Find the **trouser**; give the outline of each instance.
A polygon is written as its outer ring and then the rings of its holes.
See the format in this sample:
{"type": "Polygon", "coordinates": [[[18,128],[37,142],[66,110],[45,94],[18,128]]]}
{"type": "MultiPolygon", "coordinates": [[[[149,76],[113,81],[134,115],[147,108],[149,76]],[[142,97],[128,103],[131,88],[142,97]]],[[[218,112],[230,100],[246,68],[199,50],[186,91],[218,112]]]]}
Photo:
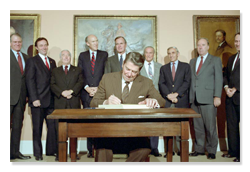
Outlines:
{"type": "Polygon", "coordinates": [[[230,156],[235,156],[238,158],[240,158],[240,133],[239,129],[240,115],[240,105],[235,105],[232,98],[227,98],[226,101],[226,110],[227,124],[227,128],[228,146],[228,154],[232,155],[230,156]]]}
{"type": "MultiPolygon", "coordinates": [[[[133,150],[129,152],[129,156],[126,161],[127,162],[145,162],[146,158],[147,158],[151,151],[149,148],[141,148],[139,149],[133,150]]],[[[95,161],[98,162],[112,162],[113,158],[113,151],[111,149],[107,149],[101,148],[103,149],[98,149],[96,150],[96,154],[95,161]]]]}
{"type": "Polygon", "coordinates": [[[10,156],[18,156],[20,147],[20,143],[21,135],[22,126],[24,115],[25,104],[20,98],[18,102],[16,105],[12,106],[10,106],[10,120],[12,117],[12,122],[10,134],[11,135],[10,146],[10,156]]]}
{"type": "Polygon", "coordinates": [[[192,109],[196,112],[200,114],[201,114],[201,118],[194,118],[193,120],[194,124],[195,136],[195,151],[196,151],[200,153],[204,153],[205,151],[205,139],[206,141],[206,149],[208,153],[211,153],[216,154],[217,151],[218,139],[216,124],[216,120],[217,110],[213,104],[199,104],[196,100],[191,106],[192,109]],[[207,136],[206,138],[204,137],[207,136]]]}
{"type": "Polygon", "coordinates": [[[56,130],[57,124],[57,120],[53,119],[47,119],[46,117],[53,112],[54,109],[50,108],[46,108],[32,107],[31,110],[32,115],[33,133],[33,150],[34,156],[42,156],[42,142],[41,144],[42,129],[44,120],[46,121],[47,127],[46,149],[46,155],[53,155],[58,153],[58,145],[57,143],[58,139],[57,128],[56,130]]]}

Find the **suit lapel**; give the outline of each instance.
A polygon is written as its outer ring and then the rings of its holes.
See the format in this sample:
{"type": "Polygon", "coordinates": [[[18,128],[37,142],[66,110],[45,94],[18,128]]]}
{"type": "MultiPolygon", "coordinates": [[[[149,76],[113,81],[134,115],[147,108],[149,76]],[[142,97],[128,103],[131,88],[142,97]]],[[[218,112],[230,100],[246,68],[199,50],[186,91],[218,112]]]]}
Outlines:
{"type": "Polygon", "coordinates": [[[13,52],[12,51],[11,49],[10,51],[10,60],[13,62],[10,64],[13,64],[17,70],[18,68],[21,75],[21,70],[19,66],[18,62],[13,52]]]}
{"type": "Polygon", "coordinates": [[[171,67],[171,63],[168,63],[166,66],[167,69],[166,72],[168,76],[168,78],[172,78],[169,80],[173,83],[174,83],[172,75],[171,67]]]}
{"type": "Polygon", "coordinates": [[[69,71],[67,75],[67,86],[68,86],[72,79],[75,75],[74,76],[75,70],[75,66],[71,65],[70,64],[70,68],[69,71]]]}
{"type": "MultiPolygon", "coordinates": [[[[182,68],[182,62],[179,61],[178,64],[176,72],[175,77],[176,78],[178,78],[178,74],[179,76],[182,68]]],[[[175,78],[175,81],[174,82],[177,80],[175,78]]]]}
{"type": "Polygon", "coordinates": [[[94,70],[94,74],[99,72],[99,68],[101,61],[102,60],[100,55],[100,51],[97,50],[96,58],[94,70]]]}
{"type": "Polygon", "coordinates": [[[122,72],[118,72],[120,73],[117,73],[117,75],[115,75],[113,79],[113,83],[111,83],[113,87],[114,93],[114,95],[120,99],[121,101],[122,97],[122,72]]]}
{"type": "Polygon", "coordinates": [[[36,61],[39,65],[40,67],[41,65],[41,69],[42,67],[44,71],[45,71],[48,75],[50,71],[49,71],[41,57],[38,55],[36,57],[36,61]]]}
{"type": "Polygon", "coordinates": [[[142,84],[141,79],[142,81],[142,77],[138,76],[137,77],[133,82],[133,84],[130,91],[126,101],[129,102],[133,102],[133,98],[134,99],[136,98],[133,96],[137,95],[138,91],[139,93],[140,91],[143,86],[140,84],[142,84]]]}
{"type": "MultiPolygon", "coordinates": [[[[208,55],[200,70],[198,74],[199,75],[203,72],[208,65],[209,64],[210,64],[212,58],[210,54],[208,54],[208,55]]],[[[195,73],[196,73],[196,72],[195,71],[195,73]]]]}

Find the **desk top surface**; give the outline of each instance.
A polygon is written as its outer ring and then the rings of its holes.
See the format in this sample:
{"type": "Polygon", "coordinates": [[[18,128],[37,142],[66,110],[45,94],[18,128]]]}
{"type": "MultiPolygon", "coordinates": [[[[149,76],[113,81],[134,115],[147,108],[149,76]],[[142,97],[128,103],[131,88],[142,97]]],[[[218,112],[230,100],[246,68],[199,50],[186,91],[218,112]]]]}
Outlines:
{"type": "Polygon", "coordinates": [[[201,117],[201,115],[195,112],[193,109],[189,108],[160,108],[158,109],[56,109],[52,114],[47,116],[48,119],[147,119],[172,118],[197,118],[201,117]]]}

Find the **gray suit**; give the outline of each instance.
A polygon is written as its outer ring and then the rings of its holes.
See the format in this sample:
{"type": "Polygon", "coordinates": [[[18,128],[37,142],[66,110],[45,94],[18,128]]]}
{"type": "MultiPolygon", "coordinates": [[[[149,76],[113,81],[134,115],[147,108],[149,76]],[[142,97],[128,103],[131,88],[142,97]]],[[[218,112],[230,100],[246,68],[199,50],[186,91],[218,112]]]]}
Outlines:
{"type": "Polygon", "coordinates": [[[201,114],[201,118],[193,119],[194,123],[195,135],[195,151],[200,153],[204,153],[205,149],[205,134],[207,134],[207,138],[206,149],[209,153],[216,154],[217,147],[218,143],[218,137],[216,127],[216,121],[217,109],[214,105],[214,97],[221,97],[223,83],[222,68],[222,63],[220,58],[209,54],[204,62],[198,75],[196,73],[196,63],[198,58],[190,59],[191,74],[191,78],[190,97],[191,108],[195,110],[196,112],[201,114]]]}
{"type": "MultiPolygon", "coordinates": [[[[154,61],[154,70],[152,79],[153,83],[153,84],[157,91],[159,91],[158,85],[160,72],[160,67],[161,69],[162,64],[158,63],[154,61]]],[[[159,137],[157,136],[153,137],[150,137],[150,142],[151,150],[153,151],[157,151],[156,154],[158,151],[158,145],[159,137]]],[[[144,65],[143,66],[140,72],[141,75],[146,77],[149,78],[149,76],[144,65]]]]}
{"type": "Polygon", "coordinates": [[[118,59],[118,55],[116,53],[116,55],[109,57],[107,61],[105,67],[105,72],[104,70],[105,75],[107,73],[118,72],[122,70],[120,66],[120,63],[118,59]]]}

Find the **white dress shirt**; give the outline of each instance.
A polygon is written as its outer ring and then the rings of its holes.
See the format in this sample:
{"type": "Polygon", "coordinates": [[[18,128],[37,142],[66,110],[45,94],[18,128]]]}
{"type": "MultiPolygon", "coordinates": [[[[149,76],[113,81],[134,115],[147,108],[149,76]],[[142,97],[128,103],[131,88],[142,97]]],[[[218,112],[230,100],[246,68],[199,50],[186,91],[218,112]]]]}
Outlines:
{"type": "MultiPolygon", "coordinates": [[[[199,66],[201,60],[201,56],[200,55],[197,59],[196,66],[196,72],[198,70],[198,66],[199,66]]],[[[208,55],[208,52],[207,54],[203,56],[203,65],[208,55]]]]}
{"type": "MultiPolygon", "coordinates": [[[[25,62],[22,54],[20,50],[19,53],[21,57],[23,68],[23,72],[25,68],[25,62]]],[[[18,56],[17,51],[16,51],[12,49],[12,51],[14,54],[17,60],[18,63],[18,56]]]]}

